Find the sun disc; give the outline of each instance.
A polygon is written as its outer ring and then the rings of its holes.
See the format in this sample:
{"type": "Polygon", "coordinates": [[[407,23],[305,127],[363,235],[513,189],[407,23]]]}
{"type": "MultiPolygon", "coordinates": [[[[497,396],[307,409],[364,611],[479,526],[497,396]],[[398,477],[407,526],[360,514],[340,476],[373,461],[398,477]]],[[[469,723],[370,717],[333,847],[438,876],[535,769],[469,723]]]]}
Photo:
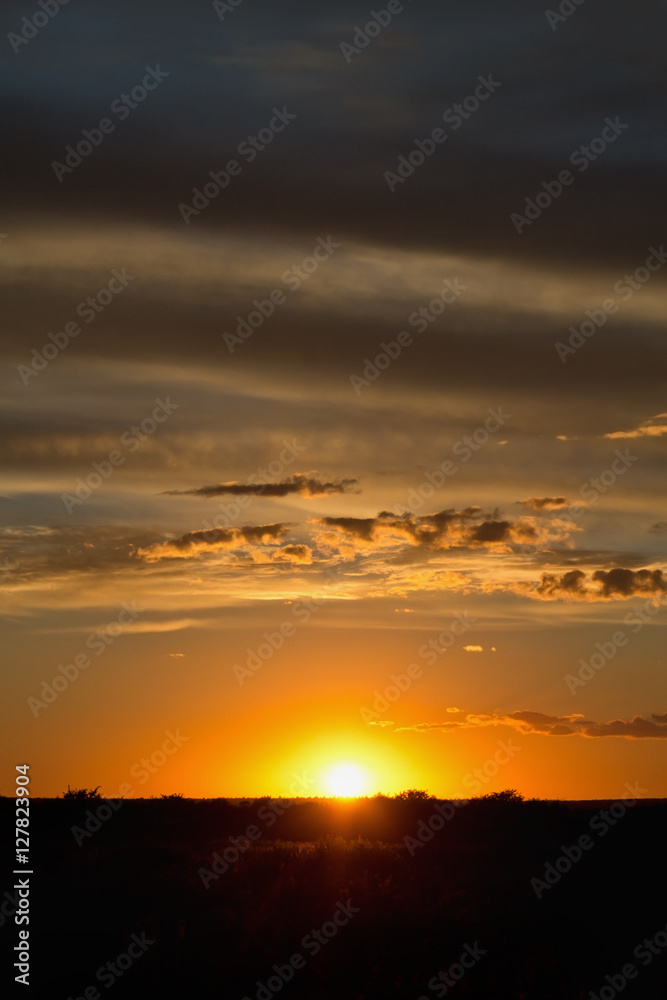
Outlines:
{"type": "Polygon", "coordinates": [[[330,770],[327,777],[327,783],[330,793],[338,797],[355,797],[361,795],[366,784],[365,777],[360,768],[353,764],[339,764],[330,770]]]}

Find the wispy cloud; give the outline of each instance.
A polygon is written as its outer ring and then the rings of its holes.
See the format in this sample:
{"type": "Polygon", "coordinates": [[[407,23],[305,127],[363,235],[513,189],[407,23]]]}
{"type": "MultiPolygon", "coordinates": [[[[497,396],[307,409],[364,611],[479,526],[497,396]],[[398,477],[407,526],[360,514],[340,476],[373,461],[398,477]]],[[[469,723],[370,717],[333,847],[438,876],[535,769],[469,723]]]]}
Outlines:
{"type": "Polygon", "coordinates": [[[344,479],[329,482],[299,474],[295,475],[279,482],[266,482],[250,483],[227,482],[186,490],[175,490],[163,491],[163,495],[187,495],[208,498],[224,495],[250,495],[268,497],[284,497],[291,494],[297,494],[307,497],[318,497],[332,494],[353,493],[360,492],[357,479],[344,479]]]}
{"type": "Polygon", "coordinates": [[[523,500],[517,502],[517,503],[537,512],[545,510],[552,510],[561,509],[566,507],[571,503],[564,497],[530,497],[523,500]]]}
{"type": "Polygon", "coordinates": [[[492,714],[467,714],[463,720],[438,723],[421,723],[398,727],[396,731],[430,732],[437,731],[448,733],[463,729],[476,729],[495,726],[504,726],[512,728],[525,735],[538,734],[552,736],[570,736],[574,735],[591,738],[616,737],[631,739],[667,739],[667,715],[653,714],[648,718],[636,716],[629,721],[617,720],[601,723],[585,719],[583,715],[577,714],[562,716],[554,716],[532,711],[518,711],[507,714],[497,712],[492,714]]]}
{"type": "Polygon", "coordinates": [[[605,434],[604,437],[608,439],[633,439],[645,437],[659,437],[667,434],[667,413],[661,413],[643,422],[633,429],[624,431],[617,431],[605,434]]]}

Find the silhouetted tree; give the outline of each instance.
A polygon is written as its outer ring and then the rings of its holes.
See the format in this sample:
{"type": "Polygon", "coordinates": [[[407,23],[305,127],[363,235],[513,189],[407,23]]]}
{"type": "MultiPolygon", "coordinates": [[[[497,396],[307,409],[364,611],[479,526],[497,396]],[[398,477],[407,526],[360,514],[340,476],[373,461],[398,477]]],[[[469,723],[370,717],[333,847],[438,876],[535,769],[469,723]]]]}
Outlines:
{"type": "Polygon", "coordinates": [[[69,785],[67,791],[62,797],[66,800],[81,801],[98,800],[102,798],[98,791],[101,786],[97,786],[93,789],[82,788],[78,789],[71,789],[69,785]]]}
{"type": "Polygon", "coordinates": [[[502,791],[487,794],[480,797],[483,800],[489,802],[495,802],[501,804],[518,804],[524,802],[524,796],[513,789],[507,789],[502,791]]]}

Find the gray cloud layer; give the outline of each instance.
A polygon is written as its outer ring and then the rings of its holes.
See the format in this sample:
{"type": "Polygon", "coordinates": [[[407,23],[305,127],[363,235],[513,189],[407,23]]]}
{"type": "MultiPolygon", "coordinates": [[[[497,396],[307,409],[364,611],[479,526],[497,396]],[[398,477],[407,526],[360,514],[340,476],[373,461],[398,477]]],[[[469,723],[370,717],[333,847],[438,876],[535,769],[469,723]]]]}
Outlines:
{"type": "Polygon", "coordinates": [[[317,497],[332,494],[359,492],[355,487],[359,484],[355,478],[328,482],[298,474],[280,482],[256,483],[222,483],[189,490],[174,490],[164,491],[165,495],[188,495],[209,498],[224,495],[249,495],[269,497],[284,497],[294,493],[306,497],[317,497]]]}

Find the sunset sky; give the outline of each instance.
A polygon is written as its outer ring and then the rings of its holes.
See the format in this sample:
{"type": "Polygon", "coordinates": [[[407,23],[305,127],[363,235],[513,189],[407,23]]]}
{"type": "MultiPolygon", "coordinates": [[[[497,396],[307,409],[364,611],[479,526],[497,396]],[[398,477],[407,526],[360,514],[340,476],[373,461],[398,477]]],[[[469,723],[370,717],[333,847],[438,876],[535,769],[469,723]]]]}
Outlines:
{"type": "MultiPolygon", "coordinates": [[[[0,726],[6,795],[15,763],[29,763],[36,796],[99,785],[105,796],[328,795],[330,769],[349,764],[364,795],[419,787],[444,798],[515,788],[528,797],[615,798],[637,783],[648,797],[667,796],[667,699],[664,640],[667,569],[665,334],[667,239],[664,220],[665,3],[641,0],[632,19],[611,16],[592,0],[556,22],[534,3],[409,2],[366,35],[367,3],[106,3],[67,4],[26,41],[6,41],[2,72],[5,131],[0,256],[3,309],[1,551],[4,670],[0,726]]],[[[8,0],[1,11],[5,36],[18,33],[32,6],[8,0]]]]}

